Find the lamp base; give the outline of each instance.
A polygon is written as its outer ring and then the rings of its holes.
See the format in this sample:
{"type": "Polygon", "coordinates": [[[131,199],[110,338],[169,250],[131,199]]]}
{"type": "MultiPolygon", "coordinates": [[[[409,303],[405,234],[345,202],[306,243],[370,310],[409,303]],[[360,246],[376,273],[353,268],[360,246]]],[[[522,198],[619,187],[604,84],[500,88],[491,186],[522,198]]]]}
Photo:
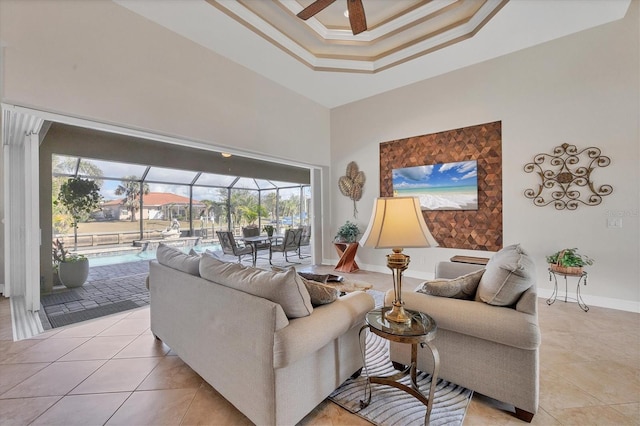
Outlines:
{"type": "Polygon", "coordinates": [[[392,303],[392,309],[385,313],[385,317],[388,321],[397,323],[406,324],[411,323],[411,318],[406,312],[403,307],[404,303],[401,296],[402,276],[403,271],[407,269],[410,261],[410,257],[402,253],[402,248],[394,248],[392,253],[387,256],[387,266],[391,269],[394,286],[394,300],[392,303]]]}
{"type": "Polygon", "coordinates": [[[411,318],[406,312],[403,307],[403,303],[393,302],[391,310],[387,311],[384,316],[387,320],[395,323],[410,324],[411,322],[411,318]]]}

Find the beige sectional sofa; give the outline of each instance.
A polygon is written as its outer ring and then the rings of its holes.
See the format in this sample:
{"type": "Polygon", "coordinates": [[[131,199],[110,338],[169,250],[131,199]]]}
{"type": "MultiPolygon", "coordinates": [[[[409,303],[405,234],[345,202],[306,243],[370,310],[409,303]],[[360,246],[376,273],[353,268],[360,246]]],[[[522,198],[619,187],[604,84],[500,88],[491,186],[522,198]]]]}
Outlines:
{"type": "Polygon", "coordinates": [[[159,247],[157,261],[150,262],[149,288],[150,293],[151,329],[155,336],[163,341],[193,369],[253,422],[259,425],[292,425],[298,422],[350,376],[363,367],[359,346],[358,332],[364,321],[365,314],[374,307],[373,296],[363,292],[350,293],[328,304],[313,307],[310,303],[310,296],[294,270],[279,273],[222,262],[210,256],[189,256],[159,247]]]}
{"type": "MultiPolygon", "coordinates": [[[[534,264],[518,245],[507,247],[493,256],[480,276],[470,300],[455,298],[464,296],[461,290],[457,296],[452,296],[451,288],[455,282],[435,282],[448,297],[437,296],[418,292],[403,292],[403,300],[407,308],[427,313],[436,321],[438,329],[435,343],[440,355],[440,370],[439,377],[514,406],[517,418],[530,422],[538,407],[539,389],[539,348],[541,337],[538,322],[534,264]]],[[[436,278],[453,279],[483,268],[482,266],[461,263],[441,262],[436,267],[436,278]]],[[[391,343],[391,360],[399,364],[408,364],[410,360],[409,345],[391,343]]],[[[432,371],[433,361],[427,350],[419,349],[417,369],[428,372],[432,371]]],[[[387,292],[384,304],[390,304],[393,299],[393,292],[387,292]]],[[[424,292],[425,285],[417,287],[424,292]]],[[[437,287],[430,292],[435,293],[439,291],[437,287]]]]}

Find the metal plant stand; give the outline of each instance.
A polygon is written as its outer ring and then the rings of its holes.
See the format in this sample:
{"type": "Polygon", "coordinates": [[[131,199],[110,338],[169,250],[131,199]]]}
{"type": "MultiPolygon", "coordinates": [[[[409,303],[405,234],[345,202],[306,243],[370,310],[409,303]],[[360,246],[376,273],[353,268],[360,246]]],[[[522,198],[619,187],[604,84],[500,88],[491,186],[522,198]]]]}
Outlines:
{"type": "Polygon", "coordinates": [[[554,284],[554,289],[552,294],[550,298],[546,301],[548,305],[552,305],[556,300],[558,296],[558,289],[557,276],[559,275],[564,277],[565,283],[565,289],[564,302],[566,303],[568,299],[575,300],[583,311],[586,312],[590,309],[584,302],[581,296],[580,289],[580,285],[582,281],[586,287],[587,283],[587,273],[588,272],[584,271],[580,274],[576,274],[564,273],[556,271],[549,269],[549,278],[550,282],[553,278],[554,284]],[[576,290],[576,299],[567,297],[567,277],[578,277],[578,280],[576,290]]]}

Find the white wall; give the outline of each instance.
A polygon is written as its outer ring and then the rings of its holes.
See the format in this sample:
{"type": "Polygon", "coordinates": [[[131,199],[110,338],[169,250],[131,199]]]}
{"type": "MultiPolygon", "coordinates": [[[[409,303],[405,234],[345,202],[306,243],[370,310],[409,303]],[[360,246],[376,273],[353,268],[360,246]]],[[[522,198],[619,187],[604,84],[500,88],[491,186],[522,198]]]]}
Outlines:
{"type": "MultiPolygon", "coordinates": [[[[638,2],[634,2],[625,19],[357,102],[331,110],[331,119],[333,204],[330,233],[351,216],[352,202],[338,192],[337,182],[349,161],[355,160],[368,177],[362,200],[358,204],[359,216],[357,222],[365,229],[371,212],[372,200],[379,195],[379,143],[392,140],[495,121],[502,120],[503,161],[504,245],[519,242],[531,253],[537,262],[540,294],[548,294],[550,287],[544,256],[562,248],[574,247],[597,260],[589,269],[589,280],[582,292],[587,303],[636,310],[640,307],[639,160],[639,57],[638,2]],[[539,153],[548,152],[565,142],[582,148],[597,146],[613,160],[611,166],[593,171],[592,180],[597,184],[611,184],[615,191],[596,207],[581,206],[575,211],[557,211],[552,206],[536,207],[522,192],[538,184],[537,176],[523,172],[523,166],[539,153]],[[623,229],[607,229],[608,215],[623,215],[623,229]]],[[[406,250],[413,258],[407,274],[431,277],[435,261],[447,259],[454,254],[487,255],[492,253],[437,248],[406,250]]],[[[384,251],[360,248],[359,264],[385,271],[384,251]]],[[[336,258],[327,247],[324,256],[336,258]]]]}
{"type": "Polygon", "coordinates": [[[329,113],[328,109],[270,81],[109,1],[93,1],[1,0],[0,5],[0,41],[5,45],[3,101],[58,113],[197,141],[250,153],[260,153],[313,165],[329,166],[329,113]]]}

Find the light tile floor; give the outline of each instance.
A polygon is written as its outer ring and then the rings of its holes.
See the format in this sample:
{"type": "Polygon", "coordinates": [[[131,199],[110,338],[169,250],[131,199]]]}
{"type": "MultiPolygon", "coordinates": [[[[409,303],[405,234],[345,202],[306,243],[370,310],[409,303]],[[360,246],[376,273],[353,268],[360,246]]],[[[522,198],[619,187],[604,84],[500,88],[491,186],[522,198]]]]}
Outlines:
{"type": "MultiPolygon", "coordinates": [[[[251,423],[187,366],[164,344],[154,339],[149,329],[149,311],[147,307],[45,332],[36,338],[17,342],[12,342],[9,301],[3,298],[0,302],[0,425],[37,425],[154,425],[158,424],[179,425],[205,424],[218,425],[243,425],[251,423]]],[[[539,305],[540,323],[542,328],[540,406],[532,424],[542,425],[640,425],[640,314],[594,307],[586,314],[573,303],[557,302],[550,307],[540,298],[539,305]]],[[[465,421],[467,425],[493,425],[524,424],[512,416],[511,407],[477,394],[472,399],[465,421]]],[[[300,424],[359,425],[369,423],[325,400],[303,420],[300,424]]],[[[348,278],[371,282],[378,291],[391,288],[389,275],[361,271],[353,274],[345,274],[348,278]]],[[[331,267],[317,267],[311,269],[321,273],[331,271],[331,267]]],[[[407,278],[404,284],[412,288],[417,280],[407,278]]]]}

